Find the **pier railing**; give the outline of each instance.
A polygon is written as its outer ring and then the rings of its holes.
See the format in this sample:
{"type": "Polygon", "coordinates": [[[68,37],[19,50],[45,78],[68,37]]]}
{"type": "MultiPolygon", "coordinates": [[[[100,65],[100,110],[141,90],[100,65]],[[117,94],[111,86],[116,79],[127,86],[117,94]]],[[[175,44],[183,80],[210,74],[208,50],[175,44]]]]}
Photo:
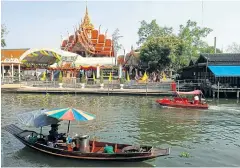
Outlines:
{"type": "MultiPolygon", "coordinates": [[[[170,79],[165,79],[167,80],[162,80],[159,82],[149,82],[132,80],[124,82],[123,87],[125,89],[149,90],[162,91],[174,91],[172,90],[181,91],[190,91],[194,89],[198,88],[203,84],[205,80],[204,79],[198,80],[189,79],[173,81],[170,79]],[[175,83],[175,90],[173,87],[173,83],[175,83]]],[[[60,87],[59,82],[60,81],[52,80],[47,80],[43,81],[39,80],[36,80],[36,78],[23,78],[20,82],[12,79],[13,78],[4,78],[6,79],[2,80],[2,84],[21,83],[23,87],[24,86],[36,87],[51,88],[56,88],[60,87]]],[[[62,87],[65,88],[82,88],[82,86],[80,78],[64,78],[62,82],[62,87]]],[[[120,81],[118,80],[114,80],[110,81],[108,80],[104,80],[104,88],[107,89],[120,89],[120,81]]],[[[100,88],[100,81],[99,79],[95,80],[92,79],[88,79],[85,84],[85,88],[100,88]]]]}

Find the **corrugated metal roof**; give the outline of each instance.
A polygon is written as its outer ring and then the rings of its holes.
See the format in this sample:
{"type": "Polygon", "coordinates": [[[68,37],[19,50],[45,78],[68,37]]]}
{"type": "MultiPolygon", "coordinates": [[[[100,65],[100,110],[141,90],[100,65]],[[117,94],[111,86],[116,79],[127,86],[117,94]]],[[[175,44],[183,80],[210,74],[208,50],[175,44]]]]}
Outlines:
{"type": "Polygon", "coordinates": [[[207,58],[208,62],[237,62],[235,61],[240,62],[240,53],[222,53],[220,54],[200,54],[200,56],[203,56],[206,60],[207,58]]]}
{"type": "Polygon", "coordinates": [[[216,77],[240,77],[240,66],[208,66],[211,71],[213,72],[216,77]]]}

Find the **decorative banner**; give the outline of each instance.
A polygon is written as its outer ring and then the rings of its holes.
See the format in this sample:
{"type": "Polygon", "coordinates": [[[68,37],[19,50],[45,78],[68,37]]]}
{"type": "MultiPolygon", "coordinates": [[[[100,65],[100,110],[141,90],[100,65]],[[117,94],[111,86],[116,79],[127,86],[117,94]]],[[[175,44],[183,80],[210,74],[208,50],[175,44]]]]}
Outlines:
{"type": "Polygon", "coordinates": [[[24,63],[27,63],[27,60],[23,60],[20,62],[24,63]]]}
{"type": "Polygon", "coordinates": [[[34,56],[38,56],[38,54],[34,52],[31,54],[34,56]]]}
{"type": "Polygon", "coordinates": [[[127,81],[130,81],[130,77],[128,71],[127,72],[127,81]]]}
{"type": "Polygon", "coordinates": [[[143,81],[147,81],[148,79],[148,77],[145,70],[144,76],[140,79],[143,81]]]}
{"type": "Polygon", "coordinates": [[[52,55],[56,58],[55,52],[51,52],[52,55]]]}
{"type": "Polygon", "coordinates": [[[93,71],[93,80],[96,81],[95,74],[93,71]]]}
{"type": "Polygon", "coordinates": [[[45,56],[47,56],[49,54],[43,50],[41,50],[40,53],[45,56]]]}
{"type": "Polygon", "coordinates": [[[164,82],[166,79],[166,75],[163,71],[162,73],[163,78],[164,82]]]}
{"type": "Polygon", "coordinates": [[[112,81],[112,73],[110,71],[109,80],[110,81],[112,81]]]}
{"type": "Polygon", "coordinates": [[[61,60],[61,56],[56,53],[56,56],[57,60],[61,60]]]}

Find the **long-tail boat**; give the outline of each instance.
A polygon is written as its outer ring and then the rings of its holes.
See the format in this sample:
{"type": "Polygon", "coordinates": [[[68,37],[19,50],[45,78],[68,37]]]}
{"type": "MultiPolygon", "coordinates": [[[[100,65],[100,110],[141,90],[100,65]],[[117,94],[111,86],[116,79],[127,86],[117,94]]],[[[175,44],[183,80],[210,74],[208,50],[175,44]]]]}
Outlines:
{"type": "Polygon", "coordinates": [[[80,146],[76,146],[73,148],[66,142],[62,141],[61,143],[52,143],[47,140],[47,136],[40,133],[40,134],[34,131],[28,130],[23,130],[15,125],[11,124],[3,127],[3,128],[10,133],[20,141],[27,146],[40,152],[61,157],[76,159],[91,160],[114,161],[142,161],[162,156],[170,155],[170,148],[165,149],[155,148],[151,146],[134,146],[126,144],[121,144],[104,142],[92,141],[85,141],[88,143],[84,145],[84,149],[80,146]],[[114,151],[111,153],[106,153],[105,150],[106,146],[111,146],[114,151]]]}
{"type": "Polygon", "coordinates": [[[203,94],[201,91],[202,90],[193,90],[195,91],[187,92],[174,92],[175,96],[176,95],[172,100],[168,98],[165,98],[156,100],[157,104],[158,103],[162,106],[173,107],[180,108],[184,108],[201,109],[208,109],[208,104],[204,101],[203,94]],[[199,100],[190,100],[187,98],[180,96],[183,95],[187,95],[198,96],[199,100]]]}

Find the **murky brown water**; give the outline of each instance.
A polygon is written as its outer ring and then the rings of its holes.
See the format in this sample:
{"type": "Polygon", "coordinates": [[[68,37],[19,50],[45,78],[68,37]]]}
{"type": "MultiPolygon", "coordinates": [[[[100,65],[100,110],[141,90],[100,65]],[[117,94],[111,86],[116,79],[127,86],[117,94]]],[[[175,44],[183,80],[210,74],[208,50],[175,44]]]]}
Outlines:
{"type": "MultiPolygon", "coordinates": [[[[190,110],[171,108],[162,108],[155,103],[156,97],[130,96],[116,96],[60,95],[50,95],[47,102],[43,95],[39,94],[29,95],[31,94],[8,94],[2,93],[2,126],[13,123],[25,129],[33,129],[39,131],[38,129],[28,128],[18,123],[17,114],[22,113],[44,107],[48,108],[61,107],[66,107],[72,105],[76,108],[81,109],[96,114],[98,118],[94,121],[86,122],[72,122],[70,130],[73,134],[78,133],[88,134],[92,137],[97,137],[97,140],[121,143],[140,144],[152,145],[158,147],[171,147],[171,155],[165,157],[161,157],[147,162],[133,163],[99,162],[92,162],[80,161],[58,158],[40,153],[26,147],[6,131],[2,130],[2,166],[27,167],[37,167],[42,166],[47,167],[66,166],[70,167],[89,166],[99,166],[103,167],[110,166],[133,166],[137,167],[150,166],[212,166],[240,166],[240,104],[235,100],[221,100],[218,105],[214,101],[210,102],[210,110],[190,110]],[[187,158],[178,156],[183,152],[188,152],[191,156],[187,158]]],[[[63,122],[59,131],[67,131],[67,122],[63,122]]],[[[43,129],[43,132],[49,132],[49,127],[43,129]]]]}

